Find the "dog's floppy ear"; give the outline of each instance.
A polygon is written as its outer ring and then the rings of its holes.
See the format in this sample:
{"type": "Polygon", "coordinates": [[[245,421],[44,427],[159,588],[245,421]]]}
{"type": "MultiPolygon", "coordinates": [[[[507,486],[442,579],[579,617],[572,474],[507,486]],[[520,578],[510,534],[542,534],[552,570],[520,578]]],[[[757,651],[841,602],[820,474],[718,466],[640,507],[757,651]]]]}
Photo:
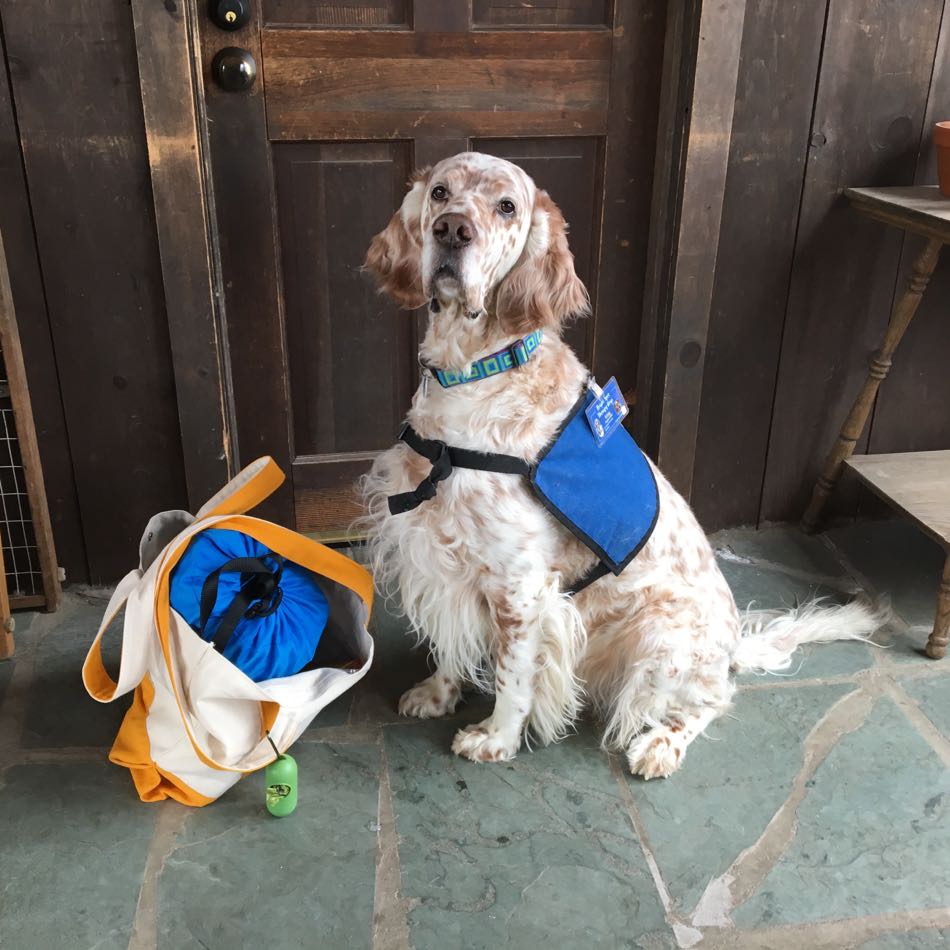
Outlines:
{"type": "Polygon", "coordinates": [[[426,300],[422,284],[422,273],[421,216],[429,168],[413,173],[409,192],[385,229],[374,237],[368,250],[364,266],[374,275],[379,283],[381,292],[388,292],[403,309],[414,309],[424,304],[426,300]]]}
{"type": "Polygon", "coordinates": [[[538,191],[533,209],[531,226],[524,250],[518,262],[497,288],[495,299],[495,313],[510,332],[525,332],[540,328],[549,329],[559,333],[563,325],[572,318],[586,315],[589,311],[589,295],[575,271],[574,260],[567,243],[567,225],[561,211],[545,191],[538,191]]]}

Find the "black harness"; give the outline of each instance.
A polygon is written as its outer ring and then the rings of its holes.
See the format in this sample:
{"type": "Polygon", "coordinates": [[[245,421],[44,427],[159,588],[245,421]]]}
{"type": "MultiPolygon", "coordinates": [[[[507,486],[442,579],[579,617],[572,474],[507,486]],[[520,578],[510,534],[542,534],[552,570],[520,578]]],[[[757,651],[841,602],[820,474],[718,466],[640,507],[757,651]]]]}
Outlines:
{"type": "MultiPolygon", "coordinates": [[[[531,479],[534,467],[520,458],[498,453],[486,453],[450,446],[443,441],[423,438],[407,423],[398,437],[418,454],[428,459],[432,466],[430,473],[414,490],[390,496],[388,502],[390,513],[394,515],[408,512],[436,496],[438,483],[448,478],[454,468],[461,468],[523,476],[531,479]]],[[[599,559],[590,570],[564,591],[572,597],[611,571],[609,566],[599,559]]]]}

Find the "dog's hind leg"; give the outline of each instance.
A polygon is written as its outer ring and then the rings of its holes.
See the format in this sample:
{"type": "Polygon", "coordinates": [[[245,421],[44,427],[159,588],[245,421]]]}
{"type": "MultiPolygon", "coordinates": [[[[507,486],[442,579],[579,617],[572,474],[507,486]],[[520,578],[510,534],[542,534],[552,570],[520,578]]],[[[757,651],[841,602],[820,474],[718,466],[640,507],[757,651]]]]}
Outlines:
{"type": "Polygon", "coordinates": [[[642,776],[645,780],[669,777],[682,763],[688,745],[703,732],[708,725],[721,714],[721,709],[708,707],[646,731],[633,740],[626,752],[628,764],[632,774],[642,776]]]}
{"type": "Polygon", "coordinates": [[[398,710],[400,715],[425,719],[442,717],[454,713],[460,699],[461,691],[459,683],[438,668],[434,673],[403,694],[399,701],[398,710]]]}

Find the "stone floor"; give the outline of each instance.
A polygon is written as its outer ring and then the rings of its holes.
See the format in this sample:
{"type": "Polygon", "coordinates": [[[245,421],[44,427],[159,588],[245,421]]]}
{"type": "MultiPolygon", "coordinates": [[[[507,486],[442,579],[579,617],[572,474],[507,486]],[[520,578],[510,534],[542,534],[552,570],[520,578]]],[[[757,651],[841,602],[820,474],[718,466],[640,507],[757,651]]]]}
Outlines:
{"type": "Polygon", "coordinates": [[[692,746],[682,771],[668,781],[635,781],[597,747],[596,729],[587,723],[560,745],[521,754],[513,763],[478,767],[448,754],[457,724],[480,716],[477,699],[450,722],[407,722],[394,716],[394,699],[421,675],[426,663],[393,619],[377,611],[378,663],[368,679],[326,712],[294,749],[300,768],[302,802],[292,818],[273,820],[263,810],[262,778],[252,776],[205,810],[139,803],[126,773],[105,760],[123,709],[92,703],[81,687],[78,668],[104,605],[103,592],[72,592],[60,614],[18,617],[18,657],[0,667],[0,946],[9,950],[56,948],[400,948],[594,947],[919,948],[950,947],[950,667],[918,655],[931,622],[941,553],[911,529],[893,522],[851,526],[813,540],[788,530],[725,532],[714,538],[721,562],[741,604],[778,605],[818,592],[841,598],[859,586],[890,595],[898,615],[883,650],[852,642],[809,649],[786,677],[744,677],[733,713],[692,746]]]}

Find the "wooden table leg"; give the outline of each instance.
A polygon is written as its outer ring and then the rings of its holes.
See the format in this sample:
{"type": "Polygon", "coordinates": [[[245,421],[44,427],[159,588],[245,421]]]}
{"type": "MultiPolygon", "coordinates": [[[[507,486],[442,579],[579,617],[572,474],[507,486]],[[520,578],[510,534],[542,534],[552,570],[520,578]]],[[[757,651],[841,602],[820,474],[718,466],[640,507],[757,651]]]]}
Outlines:
{"type": "Polygon", "coordinates": [[[852,453],[863,432],[881,382],[885,379],[890,369],[893,355],[918,307],[938,260],[943,243],[937,239],[931,239],[914,263],[907,287],[895,305],[880,350],[869,360],[869,372],[861,391],[851,409],[813,490],[811,500],[801,522],[802,529],[810,534],[816,529],[824,506],[840,477],[844,462],[852,453]]]}
{"type": "Polygon", "coordinates": [[[940,659],[944,657],[950,636],[950,555],[948,555],[944,568],[939,589],[935,622],[926,646],[926,655],[933,659],[940,659]]]}

